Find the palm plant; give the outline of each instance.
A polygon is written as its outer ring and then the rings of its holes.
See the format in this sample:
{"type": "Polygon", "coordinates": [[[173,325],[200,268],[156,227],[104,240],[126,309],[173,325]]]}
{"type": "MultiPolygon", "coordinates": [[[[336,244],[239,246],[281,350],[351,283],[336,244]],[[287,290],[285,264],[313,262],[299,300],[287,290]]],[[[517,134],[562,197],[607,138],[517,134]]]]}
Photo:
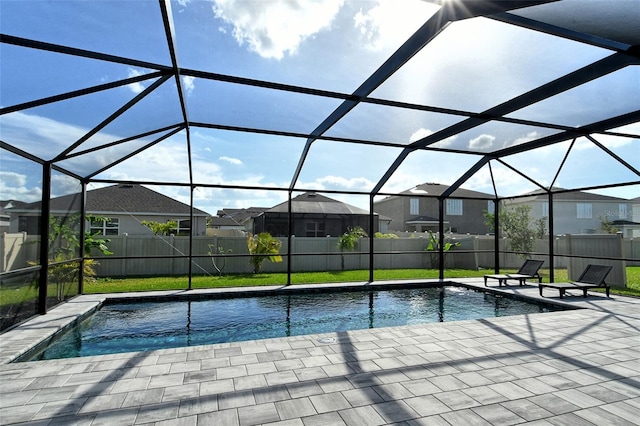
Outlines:
{"type": "Polygon", "coordinates": [[[249,252],[251,255],[250,262],[253,266],[253,272],[256,274],[260,272],[263,263],[266,259],[272,262],[282,262],[282,258],[279,253],[281,242],[266,231],[255,235],[249,234],[247,241],[247,245],[249,252]]]}
{"type": "MultiPolygon", "coordinates": [[[[429,236],[429,242],[426,249],[429,253],[431,264],[430,266],[433,267],[439,263],[439,258],[441,249],[440,244],[439,236],[435,234],[430,230],[428,230],[429,236]]],[[[445,254],[456,247],[458,247],[462,244],[459,242],[449,242],[445,241],[441,251],[445,254]]]]}

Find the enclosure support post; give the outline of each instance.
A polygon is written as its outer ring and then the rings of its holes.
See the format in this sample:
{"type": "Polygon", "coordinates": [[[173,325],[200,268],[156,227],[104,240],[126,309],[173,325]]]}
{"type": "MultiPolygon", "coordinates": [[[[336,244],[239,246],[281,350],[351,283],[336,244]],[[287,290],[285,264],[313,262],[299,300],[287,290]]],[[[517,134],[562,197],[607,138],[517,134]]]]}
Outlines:
{"type": "Polygon", "coordinates": [[[39,278],[38,305],[38,314],[46,314],[47,308],[47,291],[48,281],[49,259],[48,253],[49,249],[49,230],[51,179],[51,163],[46,161],[43,165],[42,188],[42,196],[40,222],[40,251],[39,255],[41,270],[39,278]]]}
{"type": "MultiPolygon", "coordinates": [[[[194,229],[197,229],[194,220],[194,186],[190,186],[190,231],[189,236],[188,265],[188,289],[191,290],[192,288],[193,260],[194,229]]],[[[206,230],[206,224],[205,227],[206,230]]]]}
{"type": "Polygon", "coordinates": [[[498,274],[500,269],[500,253],[499,240],[500,242],[499,233],[499,209],[500,203],[498,199],[496,199],[494,205],[494,225],[493,223],[494,231],[494,273],[498,274]]]}
{"type": "Polygon", "coordinates": [[[84,180],[82,183],[82,195],[80,199],[80,211],[81,213],[79,227],[80,241],[82,241],[82,244],[80,244],[80,265],[78,277],[79,277],[78,288],[78,294],[84,294],[84,274],[85,258],[88,253],[85,253],[85,246],[84,242],[86,226],[86,183],[84,180]]]}
{"type": "Polygon", "coordinates": [[[370,195],[369,206],[369,260],[369,283],[374,281],[374,227],[374,200],[373,195],[370,195]]]}
{"type": "Polygon", "coordinates": [[[292,247],[292,235],[293,231],[292,214],[292,192],[291,189],[288,193],[288,217],[287,215],[288,223],[287,248],[287,285],[291,285],[292,259],[291,249],[292,247]]]}
{"type": "Polygon", "coordinates": [[[549,233],[549,265],[550,275],[549,279],[551,283],[555,282],[554,274],[555,264],[555,258],[554,260],[555,253],[554,238],[555,240],[554,226],[553,201],[553,197],[552,192],[549,192],[548,195],[549,233]]]}
{"type": "Polygon", "coordinates": [[[439,279],[442,280],[444,279],[444,263],[445,265],[444,252],[444,199],[442,198],[438,198],[439,218],[439,241],[438,245],[439,271],[439,279]]]}

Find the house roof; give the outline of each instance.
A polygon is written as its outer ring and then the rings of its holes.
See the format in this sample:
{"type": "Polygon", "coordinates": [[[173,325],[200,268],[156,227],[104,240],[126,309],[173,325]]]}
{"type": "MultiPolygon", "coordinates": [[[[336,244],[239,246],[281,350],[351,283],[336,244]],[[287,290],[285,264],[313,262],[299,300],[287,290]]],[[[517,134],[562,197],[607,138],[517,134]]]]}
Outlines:
{"type": "Polygon", "coordinates": [[[24,202],[15,200],[0,200],[0,214],[5,214],[7,209],[22,208],[29,203],[24,202]]]}
{"type": "Polygon", "coordinates": [[[242,227],[242,224],[231,218],[227,217],[222,217],[214,216],[209,219],[209,223],[211,227],[242,227]]]}
{"type": "MultiPolygon", "coordinates": [[[[140,185],[130,184],[114,185],[93,190],[87,191],[86,208],[87,212],[91,214],[121,213],[134,214],[165,214],[185,216],[190,215],[190,206],[165,195],[140,185]]],[[[67,211],[79,208],[80,202],[80,194],[71,194],[50,199],[50,207],[53,212],[67,211]]],[[[39,210],[41,202],[27,204],[20,208],[15,208],[11,211],[32,210],[39,210]]],[[[192,213],[196,216],[210,216],[207,212],[194,208],[192,213]]]]}
{"type": "MultiPolygon", "coordinates": [[[[400,194],[406,195],[427,196],[437,197],[441,195],[446,191],[450,189],[450,186],[437,183],[423,183],[412,188],[401,192],[400,194]]],[[[458,188],[450,194],[450,198],[492,199],[496,197],[491,194],[481,192],[462,188],[458,188]]],[[[391,196],[377,202],[388,200],[397,197],[395,196],[391,196]]]]}
{"type": "Polygon", "coordinates": [[[250,207],[248,208],[227,208],[220,210],[218,210],[217,215],[218,218],[224,218],[228,220],[237,225],[241,225],[243,224],[253,217],[257,216],[270,208],[268,207],[250,207]]]}
{"type": "MultiPolygon", "coordinates": [[[[553,194],[553,201],[587,201],[620,202],[626,202],[633,201],[626,199],[580,191],[574,191],[570,192],[557,192],[553,194]]],[[[548,196],[547,192],[543,190],[537,190],[529,193],[534,199],[543,198],[546,200],[548,196]]],[[[556,191],[562,191],[562,188],[555,188],[556,191]]]]}
{"type": "MultiPolygon", "coordinates": [[[[291,209],[293,213],[315,213],[341,215],[369,215],[368,211],[342,202],[322,195],[311,192],[307,192],[296,197],[291,200],[291,209]]],[[[288,202],[283,202],[266,211],[271,212],[285,213],[289,211],[288,202]]]]}
{"type": "Polygon", "coordinates": [[[633,226],[640,226],[640,223],[628,220],[615,220],[611,222],[612,225],[617,226],[626,226],[624,225],[633,226]]]}

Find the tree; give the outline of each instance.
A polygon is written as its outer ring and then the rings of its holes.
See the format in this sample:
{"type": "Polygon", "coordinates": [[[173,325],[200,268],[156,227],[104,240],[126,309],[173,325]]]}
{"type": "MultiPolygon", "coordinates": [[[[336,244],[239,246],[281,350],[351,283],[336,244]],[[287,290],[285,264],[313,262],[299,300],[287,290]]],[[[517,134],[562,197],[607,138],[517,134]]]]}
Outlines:
{"type": "Polygon", "coordinates": [[[282,258],[279,254],[281,243],[278,239],[274,238],[269,232],[263,232],[256,235],[250,234],[247,239],[247,245],[249,252],[251,255],[250,262],[253,266],[253,272],[257,274],[260,272],[263,263],[266,259],[272,262],[282,262],[282,258]]]}
{"type": "MultiPolygon", "coordinates": [[[[64,217],[49,216],[49,259],[51,263],[48,273],[48,281],[57,286],[57,300],[62,300],[64,296],[64,285],[75,281],[78,277],[80,262],[72,259],[77,258],[81,242],[78,237],[78,231],[81,218],[80,213],[64,217]]],[[[86,229],[82,243],[84,247],[83,278],[85,282],[94,279],[96,274],[95,267],[99,264],[96,260],[90,259],[91,251],[95,248],[105,255],[113,254],[108,248],[109,239],[98,238],[100,232],[92,233],[86,229]]],[[[109,221],[109,218],[87,215],[86,219],[90,222],[97,221],[109,221]]],[[[36,265],[40,262],[28,262],[32,265],[36,265]]]]}
{"type": "MultiPolygon", "coordinates": [[[[509,239],[511,248],[519,257],[524,258],[530,257],[529,253],[533,251],[535,239],[543,238],[545,233],[546,225],[546,217],[534,220],[530,216],[531,205],[518,205],[517,206],[500,210],[498,219],[503,235],[509,239]]],[[[491,230],[495,231],[494,226],[494,221],[495,215],[485,212],[486,224],[491,230]]]]}
{"type": "Polygon", "coordinates": [[[140,223],[145,226],[151,230],[155,235],[160,235],[162,236],[169,235],[172,230],[177,228],[177,222],[169,220],[165,223],[161,223],[156,221],[148,221],[145,220],[140,223]]]}
{"type": "Polygon", "coordinates": [[[357,226],[352,228],[347,228],[347,231],[340,236],[337,243],[337,247],[341,252],[341,269],[344,270],[345,268],[343,251],[353,251],[357,246],[357,244],[360,238],[368,236],[362,227],[357,226]]]}
{"type": "Polygon", "coordinates": [[[211,258],[213,266],[218,273],[220,278],[222,276],[222,272],[226,264],[226,260],[225,256],[227,253],[231,254],[233,250],[229,249],[225,253],[224,247],[217,246],[217,242],[216,244],[208,244],[209,250],[208,254],[212,257],[211,258]]]}
{"type": "Polygon", "coordinates": [[[601,222],[601,229],[606,233],[611,234],[615,234],[619,232],[621,230],[615,226],[609,220],[607,216],[599,216],[599,218],[601,222]]]}

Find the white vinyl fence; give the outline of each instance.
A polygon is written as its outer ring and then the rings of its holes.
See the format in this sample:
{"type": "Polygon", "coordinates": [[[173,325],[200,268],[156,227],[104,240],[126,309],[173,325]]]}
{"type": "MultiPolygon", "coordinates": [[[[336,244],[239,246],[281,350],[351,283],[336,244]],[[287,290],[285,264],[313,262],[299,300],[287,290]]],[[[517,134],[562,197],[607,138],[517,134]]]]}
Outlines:
{"type": "MultiPolygon", "coordinates": [[[[189,260],[181,257],[191,254],[194,258],[191,268],[194,274],[218,274],[213,261],[224,274],[252,272],[245,237],[193,237],[193,249],[190,254],[188,237],[131,236],[123,235],[110,238],[109,249],[115,254],[111,257],[103,257],[93,253],[100,263],[96,268],[99,277],[145,276],[154,275],[186,275],[189,271],[189,260]]],[[[573,235],[559,236],[554,240],[555,268],[568,268],[570,279],[575,279],[588,263],[608,264],[614,266],[608,280],[614,285],[622,285],[626,282],[625,265],[640,266],[640,239],[624,239],[617,235],[600,234],[596,235],[573,235]],[[609,259],[627,258],[633,261],[607,260],[598,257],[609,259]]],[[[341,253],[337,247],[338,237],[317,238],[305,237],[292,237],[291,242],[291,268],[293,272],[316,271],[337,271],[343,269],[369,269],[369,238],[361,239],[355,251],[341,253]]],[[[425,233],[415,237],[394,239],[374,239],[374,269],[438,268],[437,253],[427,251],[428,237],[425,233]]],[[[461,235],[453,239],[459,246],[445,254],[445,268],[494,270],[494,238],[490,236],[471,236],[461,235]]],[[[10,234],[4,233],[0,239],[1,271],[7,271],[28,266],[28,261],[37,259],[38,249],[37,238],[22,233],[10,234]]],[[[509,240],[499,240],[499,256],[500,268],[518,268],[524,260],[510,252],[509,240]]],[[[546,238],[535,242],[534,257],[548,262],[549,242],[546,238]]],[[[288,259],[285,254],[281,263],[264,262],[263,267],[264,272],[286,272],[288,259]]],[[[281,254],[289,251],[287,238],[282,238],[281,254]]]]}

